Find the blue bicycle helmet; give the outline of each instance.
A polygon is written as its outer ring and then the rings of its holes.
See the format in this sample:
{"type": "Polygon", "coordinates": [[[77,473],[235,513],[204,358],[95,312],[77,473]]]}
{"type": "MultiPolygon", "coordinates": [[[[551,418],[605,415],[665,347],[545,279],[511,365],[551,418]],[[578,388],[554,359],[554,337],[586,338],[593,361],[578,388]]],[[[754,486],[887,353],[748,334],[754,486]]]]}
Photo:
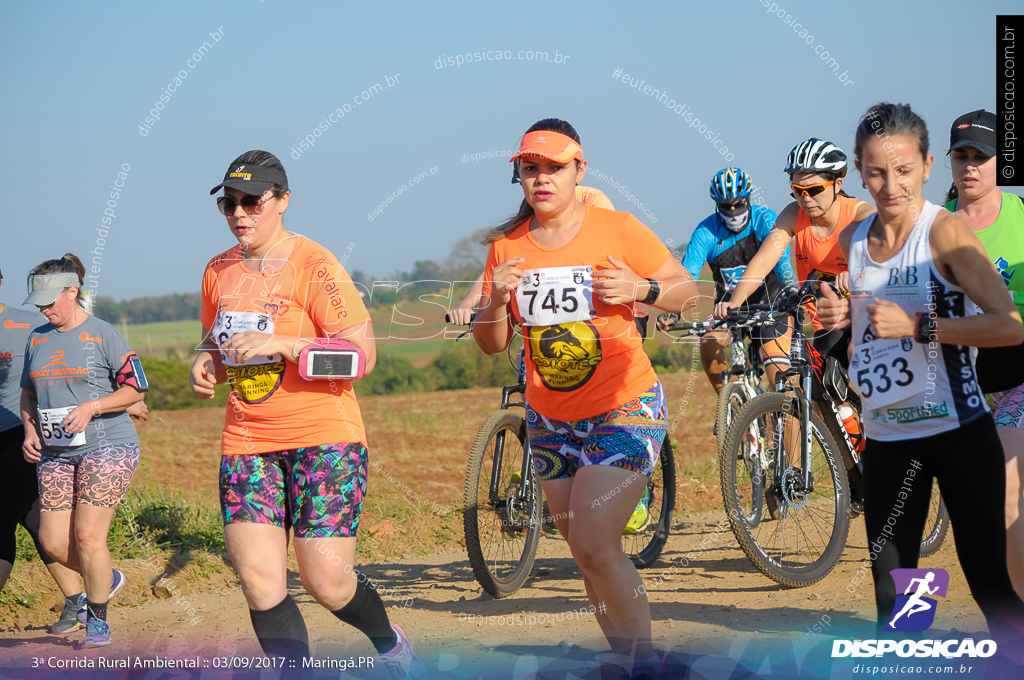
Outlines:
{"type": "Polygon", "coordinates": [[[749,196],[752,190],[752,181],[748,174],[738,168],[730,167],[721,170],[713,177],[710,187],[711,198],[716,202],[733,203],[749,196]]]}

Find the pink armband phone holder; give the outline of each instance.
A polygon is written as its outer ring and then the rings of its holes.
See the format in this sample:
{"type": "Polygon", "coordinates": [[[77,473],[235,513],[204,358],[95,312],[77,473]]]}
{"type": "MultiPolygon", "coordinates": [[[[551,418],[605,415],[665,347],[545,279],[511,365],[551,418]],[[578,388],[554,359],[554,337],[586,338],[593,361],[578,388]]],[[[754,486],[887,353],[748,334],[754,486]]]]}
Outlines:
{"type": "Polygon", "coordinates": [[[358,347],[344,339],[336,338],[317,338],[303,348],[298,354],[299,376],[306,380],[330,380],[334,379],[357,380],[363,377],[365,369],[365,355],[358,347]]]}

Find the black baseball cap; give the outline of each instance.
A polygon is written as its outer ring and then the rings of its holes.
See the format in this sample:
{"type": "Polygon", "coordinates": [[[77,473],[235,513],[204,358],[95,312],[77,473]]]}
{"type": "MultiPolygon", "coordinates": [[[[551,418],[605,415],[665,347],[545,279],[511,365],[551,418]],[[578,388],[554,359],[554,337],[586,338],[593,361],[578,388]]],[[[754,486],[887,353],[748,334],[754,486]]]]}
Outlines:
{"type": "Polygon", "coordinates": [[[222,182],[213,188],[210,192],[211,196],[224,187],[233,188],[251,195],[261,195],[272,189],[276,185],[284,187],[288,186],[286,174],[280,170],[250,163],[240,163],[236,160],[229,167],[222,182]]]}
{"type": "Polygon", "coordinates": [[[950,135],[950,146],[947,154],[955,149],[968,146],[976,148],[987,156],[991,157],[996,155],[996,114],[981,109],[963,115],[956,119],[951,126],[950,135]]]}

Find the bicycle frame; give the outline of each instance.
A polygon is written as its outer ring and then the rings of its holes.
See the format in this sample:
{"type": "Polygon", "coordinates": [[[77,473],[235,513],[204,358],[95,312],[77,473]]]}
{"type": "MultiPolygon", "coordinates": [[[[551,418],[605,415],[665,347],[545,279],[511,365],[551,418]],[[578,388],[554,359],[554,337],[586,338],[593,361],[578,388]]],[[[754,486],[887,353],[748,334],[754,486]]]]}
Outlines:
{"type": "Polygon", "coordinates": [[[730,344],[731,368],[721,374],[723,386],[730,382],[730,377],[738,375],[747,399],[757,395],[762,371],[759,354],[752,344],[745,342],[749,334],[749,329],[741,326],[730,326],[731,340],[730,344]]]}
{"type": "MultiPolygon", "coordinates": [[[[495,509],[505,508],[506,499],[501,497],[500,480],[504,447],[505,432],[500,432],[495,441],[494,459],[488,493],[488,505],[495,509]]],[[[525,365],[521,363],[518,369],[518,380],[516,385],[503,386],[500,409],[505,410],[511,407],[517,407],[526,408],[525,397],[525,365]],[[511,397],[516,394],[523,395],[523,400],[512,401],[511,397]]],[[[528,436],[524,444],[524,452],[520,475],[521,482],[515,497],[520,502],[527,503],[533,491],[531,470],[532,460],[528,436]]]]}
{"type": "MultiPolygon", "coordinates": [[[[813,491],[813,480],[811,472],[811,453],[812,447],[811,420],[813,368],[807,355],[806,338],[803,328],[804,311],[801,305],[794,309],[795,321],[790,356],[790,367],[776,375],[776,392],[795,391],[797,397],[798,413],[801,448],[800,464],[803,473],[801,482],[806,493],[813,491]],[[798,387],[794,387],[788,379],[798,377],[798,387]]],[[[775,463],[776,467],[775,483],[780,483],[789,464],[786,458],[777,454],[775,463]]],[[[780,422],[774,436],[782,437],[785,429],[780,422]]],[[[782,451],[784,447],[779,446],[775,450],[782,451]]]]}
{"type": "MultiPolygon", "coordinates": [[[[810,454],[812,447],[810,415],[814,403],[818,403],[822,419],[834,423],[833,434],[842,432],[842,440],[835,443],[844,447],[856,465],[860,466],[860,459],[839,414],[837,407],[830,397],[815,401],[812,396],[813,368],[810,356],[813,349],[809,347],[809,342],[803,329],[804,309],[799,305],[795,310],[796,321],[793,336],[790,359],[790,368],[777,374],[776,391],[796,391],[799,412],[801,451],[800,464],[803,470],[803,486],[809,492],[813,490],[813,481],[810,470],[810,454]],[[793,386],[788,378],[799,377],[798,388],[793,386]]],[[[786,467],[786,461],[776,461],[776,480],[780,479],[786,467]]]]}

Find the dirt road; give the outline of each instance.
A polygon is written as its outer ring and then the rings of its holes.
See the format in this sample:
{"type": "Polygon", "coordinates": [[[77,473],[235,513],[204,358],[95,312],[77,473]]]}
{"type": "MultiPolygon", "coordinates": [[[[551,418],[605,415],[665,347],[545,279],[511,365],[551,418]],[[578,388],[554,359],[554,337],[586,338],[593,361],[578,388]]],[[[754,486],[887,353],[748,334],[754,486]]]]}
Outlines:
{"type": "MultiPolygon", "coordinates": [[[[855,522],[843,561],[823,582],[808,588],[787,591],[755,571],[738,547],[720,511],[677,516],[663,559],[643,573],[650,598],[657,644],[668,652],[674,675],[695,678],[764,677],[853,677],[852,660],[831,660],[831,638],[869,637],[874,606],[870,581],[856,578],[866,550],[862,521],[855,522]],[[693,550],[697,559],[671,573],[671,567],[693,550]]],[[[433,678],[579,677],[596,666],[595,653],[603,648],[596,622],[588,611],[578,573],[562,540],[546,535],[541,540],[534,576],[514,597],[498,601],[480,592],[462,550],[387,563],[361,565],[359,569],[385,589],[391,618],[407,630],[433,678]]],[[[110,609],[115,643],[101,650],[79,651],[80,632],[64,638],[50,635],[39,624],[0,637],[0,676],[17,678],[114,677],[243,677],[249,672],[214,669],[220,658],[241,666],[260,655],[238,585],[222,575],[210,582],[188,583],[179,588],[181,599],[142,599],[152,575],[150,566],[122,564],[132,575],[132,584],[110,609]],[[67,674],[68,664],[98,664],[101,656],[106,664],[140,658],[198,659],[199,670],[156,670],[141,668],[67,674]],[[193,625],[186,609],[192,608],[202,620],[193,625]]],[[[291,573],[291,589],[306,616],[314,660],[350,659],[357,667],[344,671],[342,678],[386,677],[381,669],[357,668],[373,651],[363,637],[338,622],[303,592],[296,573],[291,573]]],[[[922,566],[946,568],[951,574],[949,597],[942,601],[930,637],[941,637],[953,629],[978,632],[985,624],[969,593],[949,540],[937,554],[922,561],[922,566]]],[[[310,677],[338,677],[337,670],[309,668],[310,677]]]]}

